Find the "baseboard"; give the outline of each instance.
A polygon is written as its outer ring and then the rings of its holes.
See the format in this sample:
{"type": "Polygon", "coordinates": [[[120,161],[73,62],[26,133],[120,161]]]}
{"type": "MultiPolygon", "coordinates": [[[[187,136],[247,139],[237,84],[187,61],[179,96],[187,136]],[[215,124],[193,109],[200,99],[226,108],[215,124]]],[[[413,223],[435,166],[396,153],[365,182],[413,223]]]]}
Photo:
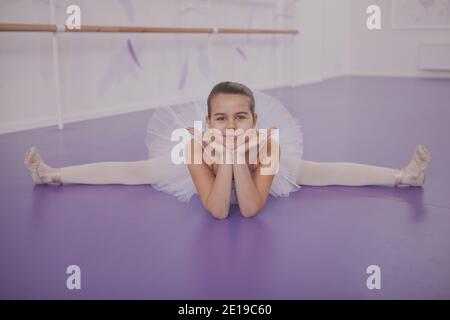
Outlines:
{"type": "MultiPolygon", "coordinates": [[[[155,100],[124,105],[111,106],[95,109],[91,111],[86,111],[75,113],[65,114],[63,118],[65,123],[71,123],[81,121],[91,120],[106,117],[134,112],[143,111],[166,106],[180,104],[199,99],[206,99],[206,97],[196,96],[189,96],[170,99],[155,100]]],[[[395,72],[397,73],[384,72],[354,72],[342,74],[330,74],[325,76],[317,75],[306,77],[291,84],[271,83],[272,82],[262,83],[251,87],[256,90],[265,90],[283,87],[296,86],[300,86],[312,84],[335,78],[356,76],[367,77],[392,77],[415,78],[450,78],[450,73],[438,73],[440,72],[424,73],[424,74],[415,72],[403,73],[395,72]]],[[[4,134],[46,127],[53,126],[57,127],[57,116],[48,116],[30,120],[18,121],[5,124],[0,124],[0,134],[4,134]]]]}
{"type": "Polygon", "coordinates": [[[352,76],[375,77],[387,77],[408,78],[442,78],[447,79],[445,78],[450,78],[450,72],[395,72],[391,72],[377,71],[375,72],[354,72],[346,74],[345,76],[352,76]]]}
{"type": "Polygon", "coordinates": [[[38,119],[11,122],[4,124],[0,124],[0,134],[4,134],[34,129],[40,128],[47,127],[54,125],[56,126],[57,120],[53,115],[48,117],[42,117],[38,119]]]}
{"type": "MultiPolygon", "coordinates": [[[[156,100],[141,102],[125,105],[120,105],[97,108],[92,108],[88,111],[79,112],[64,114],[63,119],[63,123],[71,123],[96,119],[111,116],[135,112],[148,110],[161,107],[180,104],[195,100],[206,99],[207,97],[191,95],[193,96],[190,96],[156,100]]],[[[42,117],[38,119],[29,119],[21,121],[12,122],[4,124],[0,124],[0,134],[4,134],[53,126],[57,127],[58,123],[57,117],[52,115],[53,116],[42,117]]],[[[257,90],[265,90],[273,88],[286,86],[286,85],[267,82],[251,86],[257,90]]]]}

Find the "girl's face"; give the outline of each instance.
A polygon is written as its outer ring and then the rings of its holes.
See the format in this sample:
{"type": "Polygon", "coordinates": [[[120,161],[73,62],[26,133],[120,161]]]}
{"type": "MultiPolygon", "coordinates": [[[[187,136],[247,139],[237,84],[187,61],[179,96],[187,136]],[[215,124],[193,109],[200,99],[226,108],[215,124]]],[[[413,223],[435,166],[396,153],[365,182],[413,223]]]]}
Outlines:
{"type": "Polygon", "coordinates": [[[206,117],[206,123],[208,124],[208,128],[212,129],[212,128],[220,130],[223,136],[225,134],[227,129],[242,129],[245,131],[248,129],[255,128],[257,119],[257,115],[251,113],[249,102],[249,98],[240,94],[218,94],[211,100],[211,118],[206,117]]]}

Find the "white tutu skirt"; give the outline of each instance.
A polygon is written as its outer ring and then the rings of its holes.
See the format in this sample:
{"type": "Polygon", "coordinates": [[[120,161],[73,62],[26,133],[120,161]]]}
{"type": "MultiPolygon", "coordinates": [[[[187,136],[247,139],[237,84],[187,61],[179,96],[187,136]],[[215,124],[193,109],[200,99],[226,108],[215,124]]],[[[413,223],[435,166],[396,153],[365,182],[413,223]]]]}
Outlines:
{"type": "MultiPolygon", "coordinates": [[[[173,130],[180,128],[194,127],[194,121],[201,121],[203,130],[207,129],[205,118],[207,114],[207,104],[206,99],[201,101],[195,101],[175,106],[165,107],[156,109],[149,120],[145,142],[148,148],[148,157],[155,160],[152,164],[157,166],[157,180],[151,185],[154,189],[173,195],[180,201],[189,202],[192,196],[197,192],[186,164],[174,164],[171,160],[171,149],[180,142],[170,140],[173,130]]],[[[280,159],[279,170],[275,176],[271,187],[270,194],[275,197],[285,197],[301,188],[297,183],[303,151],[303,136],[300,121],[296,118],[275,98],[267,94],[254,90],[255,106],[255,111],[258,115],[256,129],[267,129],[273,127],[279,128],[280,159]]],[[[238,204],[233,184],[231,204],[238,204]]]]}

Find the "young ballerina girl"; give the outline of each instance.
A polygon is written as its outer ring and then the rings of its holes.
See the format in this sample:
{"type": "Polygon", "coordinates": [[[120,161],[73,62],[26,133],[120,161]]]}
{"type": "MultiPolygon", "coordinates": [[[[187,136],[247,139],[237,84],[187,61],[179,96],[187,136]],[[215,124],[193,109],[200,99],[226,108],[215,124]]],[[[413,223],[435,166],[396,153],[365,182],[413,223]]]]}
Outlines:
{"type": "Polygon", "coordinates": [[[228,217],[230,204],[238,204],[242,215],[247,218],[256,215],[265,204],[269,194],[275,197],[286,196],[300,189],[302,185],[317,186],[339,185],[352,186],[376,185],[383,186],[423,186],[427,167],[431,161],[431,155],[423,146],[418,145],[408,165],[398,169],[347,162],[332,162],[324,163],[303,160],[303,137],[300,123],[278,100],[273,97],[258,91],[253,92],[245,85],[230,81],[217,84],[210,93],[206,102],[195,102],[173,107],[161,108],[154,111],[148,123],[146,141],[149,159],[132,162],[100,162],[57,168],[49,167],[41,158],[36,147],[31,147],[26,153],[24,162],[35,184],[124,184],[128,185],[149,184],[156,189],[176,196],[179,201],[188,202],[194,194],[198,194],[205,208],[217,219],[224,219],[228,217]],[[199,140],[197,131],[192,128],[194,122],[204,118],[203,128],[219,130],[225,138],[222,143],[224,152],[236,155],[236,146],[228,142],[237,137],[225,136],[231,129],[244,131],[255,129],[277,128],[279,134],[276,139],[269,135],[266,140],[256,140],[257,162],[249,162],[250,147],[244,147],[245,163],[217,162],[218,157],[211,158],[211,153],[205,152],[207,147],[204,140],[199,140]],[[201,163],[190,161],[184,164],[175,164],[172,160],[172,150],[177,142],[171,141],[171,134],[178,128],[187,128],[193,137],[185,147],[185,154],[200,156],[201,163]],[[265,144],[269,150],[279,147],[278,170],[275,174],[263,174],[260,153],[265,144]]]}

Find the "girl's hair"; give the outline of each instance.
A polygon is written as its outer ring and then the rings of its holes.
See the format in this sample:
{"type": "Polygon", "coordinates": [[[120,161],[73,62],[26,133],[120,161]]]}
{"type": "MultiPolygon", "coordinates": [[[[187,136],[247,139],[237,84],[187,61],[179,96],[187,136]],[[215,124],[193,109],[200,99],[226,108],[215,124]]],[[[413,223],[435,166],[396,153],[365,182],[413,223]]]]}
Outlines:
{"type": "Polygon", "coordinates": [[[225,94],[240,94],[245,96],[249,98],[249,104],[250,110],[253,116],[255,109],[255,101],[253,93],[248,87],[243,84],[235,82],[227,81],[225,82],[221,82],[215,85],[211,91],[209,95],[207,100],[208,112],[208,118],[211,118],[211,102],[214,96],[222,93],[225,94]]]}

